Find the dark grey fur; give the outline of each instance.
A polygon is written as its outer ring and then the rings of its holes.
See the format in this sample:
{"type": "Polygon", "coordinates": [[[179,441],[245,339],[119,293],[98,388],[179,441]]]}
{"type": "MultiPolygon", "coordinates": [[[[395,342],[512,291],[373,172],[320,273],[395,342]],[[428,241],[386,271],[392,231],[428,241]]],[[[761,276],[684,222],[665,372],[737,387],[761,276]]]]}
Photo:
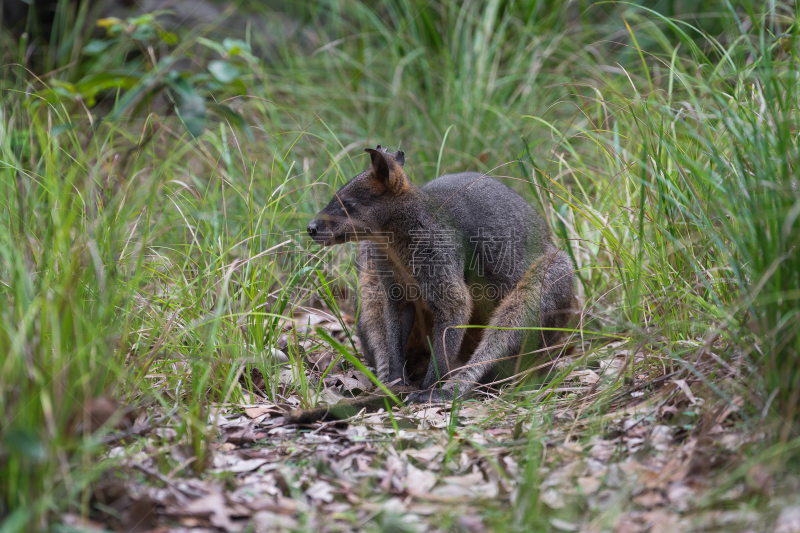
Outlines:
{"type": "Polygon", "coordinates": [[[375,366],[378,378],[387,383],[408,382],[409,371],[430,352],[425,345],[428,341],[434,350],[421,384],[426,389],[411,396],[411,401],[448,400],[500,375],[508,375],[532,364],[536,356],[517,356],[554,345],[560,333],[536,329],[483,329],[479,343],[471,329],[468,335],[478,345],[466,353],[465,329],[455,327],[471,323],[498,328],[561,328],[566,324],[573,297],[573,267],[568,255],[554,247],[545,220],[518,194],[495,179],[476,173],[447,174],[417,189],[403,172],[404,154],[379,148],[370,151],[373,166],[347,183],[309,225],[309,232],[316,241],[328,245],[358,240],[360,307],[357,329],[367,358],[375,366]],[[399,286],[408,289],[400,298],[393,297],[392,289],[399,286]]]}

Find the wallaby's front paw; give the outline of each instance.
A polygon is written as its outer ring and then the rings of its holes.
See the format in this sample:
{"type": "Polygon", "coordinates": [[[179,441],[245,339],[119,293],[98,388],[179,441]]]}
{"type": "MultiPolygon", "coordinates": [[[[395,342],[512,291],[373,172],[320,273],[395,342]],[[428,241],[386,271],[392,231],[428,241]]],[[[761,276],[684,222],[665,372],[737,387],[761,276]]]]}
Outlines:
{"type": "Polygon", "coordinates": [[[423,390],[409,394],[407,400],[407,404],[420,403],[441,404],[453,400],[453,395],[449,391],[438,388],[430,388],[432,389],[423,390]]]}

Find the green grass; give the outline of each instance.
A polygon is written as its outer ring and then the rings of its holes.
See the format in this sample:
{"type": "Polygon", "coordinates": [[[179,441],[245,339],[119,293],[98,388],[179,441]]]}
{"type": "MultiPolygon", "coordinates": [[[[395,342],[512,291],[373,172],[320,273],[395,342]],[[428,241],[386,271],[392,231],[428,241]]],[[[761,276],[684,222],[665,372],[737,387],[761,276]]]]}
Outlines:
{"type": "MultiPolygon", "coordinates": [[[[271,400],[278,393],[276,365],[269,355],[282,322],[295,308],[324,300],[339,313],[325,286],[355,285],[346,249],[318,251],[303,238],[303,227],[337,187],[366,165],[361,149],[378,143],[406,151],[410,177],[419,185],[441,172],[480,170],[501,177],[543,211],[559,241],[576,261],[581,311],[570,339],[601,345],[610,333],[629,339],[630,346],[658,352],[669,368],[691,373],[698,348],[680,342],[700,339],[729,360],[744,356],[739,381],[708,384],[721,401],[743,394],[746,418],[756,421],[768,400],[773,416],[762,422],[778,440],[795,439],[800,399],[800,205],[797,168],[800,97],[797,81],[800,23],[795,6],[704,1],[693,16],[619,2],[562,7],[560,2],[474,2],[394,0],[379,8],[357,0],[329,0],[297,15],[316,36],[313,46],[292,40],[269,46],[269,59],[246,66],[246,96],[234,97],[225,88],[201,87],[203,97],[223,99],[242,117],[249,130],[221,111],[205,118],[205,131],[196,138],[157,99],[112,119],[115,103],[140,85],[102,92],[90,122],[83,103],[50,89],[111,67],[77,59],[91,28],[65,2],[50,47],[34,46],[38,80],[22,68],[30,42],[2,35],[4,61],[0,115],[0,370],[0,514],[42,529],[59,509],[79,510],[89,502],[91,482],[108,466],[98,434],[90,432],[91,399],[109,395],[124,405],[167,412],[195,453],[194,470],[203,471],[211,439],[205,420],[214,403],[239,400],[251,392],[238,381],[254,365],[263,372],[271,400]]],[[[198,30],[176,46],[155,47],[156,56],[188,57],[200,70],[219,55],[197,42],[198,30]]],[[[520,525],[537,519],[535,498],[514,511],[520,525]]],[[[154,72],[134,51],[115,67],[154,72]]],[[[315,384],[297,380],[304,403],[316,401],[315,384]]],[[[289,349],[297,377],[304,375],[299,354],[289,349]]],[[[601,398],[589,409],[601,414],[610,398],[601,398]]],[[[529,468],[535,478],[535,445],[531,444],[529,468]]],[[[258,50],[260,35],[249,31],[250,44],[258,50]]]]}

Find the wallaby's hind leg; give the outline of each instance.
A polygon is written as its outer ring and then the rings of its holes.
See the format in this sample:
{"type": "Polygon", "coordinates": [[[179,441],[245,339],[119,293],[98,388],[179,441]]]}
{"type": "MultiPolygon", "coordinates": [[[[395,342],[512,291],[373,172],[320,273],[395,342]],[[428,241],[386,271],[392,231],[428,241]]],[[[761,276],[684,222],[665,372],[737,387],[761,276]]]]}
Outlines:
{"type": "Polygon", "coordinates": [[[528,352],[551,345],[559,338],[559,332],[549,331],[491,328],[513,328],[530,327],[559,328],[564,326],[568,320],[573,297],[573,266],[568,255],[560,251],[553,251],[542,256],[531,266],[522,279],[495,310],[478,347],[465,366],[459,369],[455,376],[444,376],[442,387],[416,393],[408,399],[413,402],[452,400],[456,394],[461,395],[483,382],[486,377],[494,375],[501,363],[506,368],[514,368],[521,350],[528,352]]]}

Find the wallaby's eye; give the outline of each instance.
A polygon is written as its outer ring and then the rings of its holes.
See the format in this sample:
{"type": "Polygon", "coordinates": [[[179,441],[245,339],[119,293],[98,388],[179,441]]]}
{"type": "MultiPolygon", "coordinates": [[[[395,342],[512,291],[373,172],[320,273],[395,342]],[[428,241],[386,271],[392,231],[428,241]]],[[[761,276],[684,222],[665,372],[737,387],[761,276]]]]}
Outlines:
{"type": "Polygon", "coordinates": [[[344,203],[344,208],[349,212],[350,212],[354,211],[356,207],[356,203],[352,201],[347,201],[345,202],[344,203]]]}

